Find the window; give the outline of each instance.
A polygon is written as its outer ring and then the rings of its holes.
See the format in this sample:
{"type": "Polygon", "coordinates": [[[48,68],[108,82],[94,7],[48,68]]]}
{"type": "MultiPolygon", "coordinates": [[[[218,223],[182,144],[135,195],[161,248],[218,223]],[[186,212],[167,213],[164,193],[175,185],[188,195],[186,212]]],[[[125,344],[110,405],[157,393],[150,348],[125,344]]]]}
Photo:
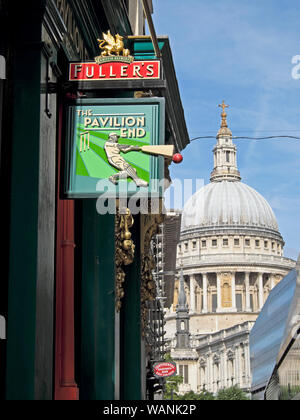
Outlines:
{"type": "Polygon", "coordinates": [[[254,300],[252,292],[250,295],[250,307],[253,312],[254,310],[254,300]]]}
{"type": "Polygon", "coordinates": [[[183,382],[184,384],[188,384],[189,377],[188,372],[188,365],[179,365],[179,376],[182,376],[183,378],[183,382]]]}
{"type": "Polygon", "coordinates": [[[217,294],[212,294],[212,312],[215,313],[217,308],[217,294]]]}
{"type": "Polygon", "coordinates": [[[183,365],[179,365],[179,376],[182,376],[183,378],[183,368],[184,366],[183,365]]]}
{"type": "Polygon", "coordinates": [[[188,243],[183,244],[185,245],[185,250],[188,250],[188,243]]]}
{"type": "Polygon", "coordinates": [[[267,248],[268,248],[268,241],[264,241],[264,247],[267,248]]]}
{"type": "Polygon", "coordinates": [[[272,242],[272,250],[276,249],[275,248],[275,242],[272,242]]]}
{"type": "Polygon", "coordinates": [[[192,246],[194,250],[196,247],[196,241],[194,241],[192,243],[193,245],[192,246]]]}
{"type": "Polygon", "coordinates": [[[233,360],[229,359],[227,363],[228,373],[228,379],[232,379],[233,377],[233,371],[234,373],[233,366],[233,360]]]}
{"type": "Polygon", "coordinates": [[[228,151],[226,151],[226,162],[229,163],[230,161],[230,152],[228,151]]]}
{"type": "Polygon", "coordinates": [[[260,241],[259,240],[255,240],[255,246],[258,247],[260,246],[260,241]]]}
{"type": "Polygon", "coordinates": [[[220,371],[220,366],[218,362],[215,362],[213,366],[213,372],[214,378],[217,384],[217,391],[219,388],[220,371]]]}
{"type": "Polygon", "coordinates": [[[245,239],[245,246],[250,246],[250,239],[245,239]]]}
{"type": "Polygon", "coordinates": [[[241,312],[243,308],[242,307],[242,295],[241,293],[237,293],[236,296],[236,307],[238,312],[241,312]]]}
{"type": "Polygon", "coordinates": [[[207,247],[206,246],[206,240],[202,240],[202,242],[201,243],[203,248],[207,247]]]}
{"type": "Polygon", "coordinates": [[[223,238],[223,246],[228,246],[228,238],[223,238]]]}
{"type": "Polygon", "coordinates": [[[184,365],[184,383],[187,384],[188,384],[189,379],[188,370],[188,365],[184,365]]]}
{"type": "Polygon", "coordinates": [[[201,367],[200,370],[200,382],[203,387],[205,385],[205,381],[206,373],[205,367],[201,367]]]}
{"type": "Polygon", "coordinates": [[[212,246],[215,247],[217,246],[217,239],[212,239],[212,246]]]}
{"type": "Polygon", "coordinates": [[[235,246],[239,246],[239,238],[235,238],[234,240],[234,244],[235,246]]]}

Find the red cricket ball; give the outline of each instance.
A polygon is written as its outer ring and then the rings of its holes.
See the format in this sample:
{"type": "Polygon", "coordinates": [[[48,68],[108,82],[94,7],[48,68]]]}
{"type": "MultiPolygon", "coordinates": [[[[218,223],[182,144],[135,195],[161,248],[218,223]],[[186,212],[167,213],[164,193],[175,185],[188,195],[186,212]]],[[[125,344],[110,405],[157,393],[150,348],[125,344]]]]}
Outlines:
{"type": "Polygon", "coordinates": [[[178,164],[182,162],[183,158],[183,156],[179,153],[177,153],[173,155],[173,159],[172,159],[174,163],[178,164]]]}

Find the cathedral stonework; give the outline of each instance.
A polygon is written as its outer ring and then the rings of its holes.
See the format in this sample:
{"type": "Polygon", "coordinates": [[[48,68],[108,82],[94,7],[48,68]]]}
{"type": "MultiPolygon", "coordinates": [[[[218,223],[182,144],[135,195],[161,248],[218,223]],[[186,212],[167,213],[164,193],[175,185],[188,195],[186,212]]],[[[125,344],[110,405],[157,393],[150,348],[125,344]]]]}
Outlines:
{"type": "Polygon", "coordinates": [[[232,140],[232,133],[227,124],[227,115],[225,111],[228,106],[223,103],[219,106],[223,108],[221,127],[217,135],[217,143],[213,150],[214,156],[214,166],[209,183],[196,192],[187,202],[182,212],[180,241],[177,250],[177,271],[181,273],[175,282],[173,303],[166,315],[166,332],[167,348],[179,367],[178,371],[184,372],[184,383],[181,388],[182,393],[191,390],[198,392],[203,389],[214,392],[235,384],[248,392],[250,384],[249,333],[270,292],[295,265],[294,261],[283,256],[284,241],[280,233],[274,212],[266,200],[256,190],[241,182],[241,177],[237,165],[237,149],[232,140]],[[175,338],[178,333],[178,300],[183,300],[182,293],[185,293],[189,320],[189,348],[179,348],[175,338]]]}

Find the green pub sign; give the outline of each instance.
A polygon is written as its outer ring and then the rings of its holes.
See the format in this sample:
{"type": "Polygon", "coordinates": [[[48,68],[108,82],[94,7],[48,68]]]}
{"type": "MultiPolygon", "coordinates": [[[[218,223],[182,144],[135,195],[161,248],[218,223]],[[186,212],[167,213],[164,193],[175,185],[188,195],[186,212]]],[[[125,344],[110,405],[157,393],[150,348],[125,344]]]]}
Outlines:
{"type": "Polygon", "coordinates": [[[65,193],[70,198],[79,198],[98,197],[104,193],[109,197],[131,196],[137,193],[144,197],[163,194],[161,181],[164,175],[164,157],[172,158],[173,146],[164,146],[165,124],[165,98],[127,99],[115,99],[85,99],[79,100],[74,104],[68,105],[67,114],[66,180],[65,185],[65,193]]]}

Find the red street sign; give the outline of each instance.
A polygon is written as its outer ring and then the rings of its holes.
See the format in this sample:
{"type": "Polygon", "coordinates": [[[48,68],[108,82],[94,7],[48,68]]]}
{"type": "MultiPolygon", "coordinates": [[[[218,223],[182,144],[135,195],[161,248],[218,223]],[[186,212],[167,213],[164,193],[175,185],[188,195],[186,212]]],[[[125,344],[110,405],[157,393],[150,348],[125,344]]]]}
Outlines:
{"type": "Polygon", "coordinates": [[[126,63],[119,61],[111,61],[99,64],[95,62],[86,62],[70,63],[69,74],[69,81],[79,81],[122,80],[132,80],[155,79],[160,79],[160,61],[156,60],[150,60],[148,61],[135,61],[131,63],[126,63]]]}
{"type": "Polygon", "coordinates": [[[172,376],[176,374],[176,366],[174,363],[166,362],[160,362],[162,363],[157,363],[154,367],[154,375],[158,377],[168,377],[172,376]]]}

